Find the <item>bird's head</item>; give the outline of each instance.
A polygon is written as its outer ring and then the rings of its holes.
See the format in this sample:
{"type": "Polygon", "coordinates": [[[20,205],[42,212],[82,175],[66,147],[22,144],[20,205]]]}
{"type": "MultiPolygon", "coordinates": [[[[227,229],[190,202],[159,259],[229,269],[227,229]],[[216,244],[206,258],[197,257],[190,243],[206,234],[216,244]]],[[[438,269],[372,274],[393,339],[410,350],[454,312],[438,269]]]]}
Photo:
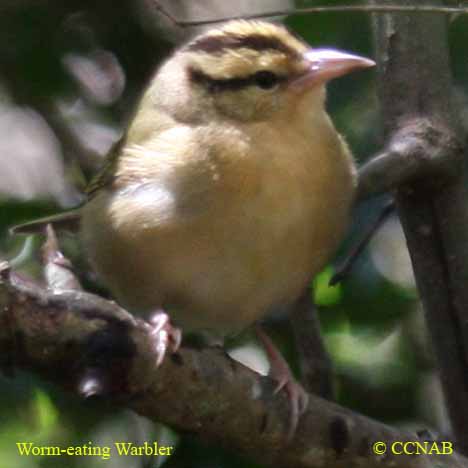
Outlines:
{"type": "Polygon", "coordinates": [[[313,49],[279,25],[265,22],[240,20],[228,22],[197,37],[177,51],[163,66],[157,74],[149,91],[153,103],[167,109],[178,119],[184,121],[198,121],[226,118],[245,122],[271,119],[277,111],[292,112],[300,99],[313,96],[323,100],[325,82],[356,69],[373,66],[375,62],[362,57],[331,49],[313,49]]]}

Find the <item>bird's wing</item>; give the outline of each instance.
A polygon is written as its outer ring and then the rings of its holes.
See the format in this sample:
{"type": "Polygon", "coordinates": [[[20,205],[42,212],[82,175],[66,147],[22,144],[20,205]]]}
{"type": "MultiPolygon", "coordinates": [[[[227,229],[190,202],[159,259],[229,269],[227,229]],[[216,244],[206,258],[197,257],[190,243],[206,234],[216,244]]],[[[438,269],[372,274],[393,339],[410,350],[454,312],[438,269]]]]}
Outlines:
{"type": "MultiPolygon", "coordinates": [[[[212,142],[213,131],[196,131],[190,128],[180,126],[153,136],[151,140],[142,145],[128,144],[125,137],[114,144],[102,168],[92,180],[86,189],[87,201],[92,200],[101,189],[112,185],[117,189],[126,189],[122,198],[122,209],[134,213],[141,212],[142,219],[150,218],[155,225],[189,222],[212,211],[213,205],[223,203],[220,197],[222,177],[220,173],[220,166],[217,155],[220,151],[212,142]]],[[[11,234],[27,234],[41,232],[49,222],[58,230],[78,231],[80,227],[81,206],[70,211],[50,216],[12,227],[11,234]]]]}
{"type": "Polygon", "coordinates": [[[136,211],[147,210],[148,216],[153,216],[154,224],[180,222],[198,216],[209,210],[219,188],[217,153],[210,138],[211,132],[205,128],[194,128],[187,125],[177,125],[158,133],[154,133],[142,144],[127,142],[121,150],[118,166],[113,173],[113,186],[117,189],[122,189],[122,195],[133,199],[136,211]]]}
{"type": "Polygon", "coordinates": [[[125,135],[115,143],[111,148],[102,166],[95,176],[91,180],[85,190],[86,195],[88,200],[94,196],[99,189],[111,184],[115,177],[115,167],[121,150],[125,143],[125,135]]]}
{"type": "MultiPolygon", "coordinates": [[[[33,234],[43,232],[45,228],[48,224],[52,224],[55,230],[67,230],[71,232],[78,232],[80,228],[80,207],[61,213],[55,214],[11,227],[9,232],[13,235],[20,234],[33,234]]],[[[114,175],[114,167],[116,163],[117,157],[124,143],[124,138],[122,138],[113,145],[101,169],[91,181],[85,190],[88,200],[93,197],[100,188],[112,183],[114,175]]]]}

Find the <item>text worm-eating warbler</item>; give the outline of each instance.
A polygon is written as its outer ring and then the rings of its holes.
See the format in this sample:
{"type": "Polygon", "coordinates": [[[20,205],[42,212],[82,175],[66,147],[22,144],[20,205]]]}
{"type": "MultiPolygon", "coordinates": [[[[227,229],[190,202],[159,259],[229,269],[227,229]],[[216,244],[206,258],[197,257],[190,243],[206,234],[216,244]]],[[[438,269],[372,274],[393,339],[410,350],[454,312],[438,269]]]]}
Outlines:
{"type": "MultiPolygon", "coordinates": [[[[312,49],[282,27],[265,22],[233,21],[199,36],[177,50],[159,69],[151,82],[123,139],[114,147],[104,168],[91,184],[86,204],[72,212],[55,218],[58,224],[69,223],[80,217],[80,234],[92,265],[120,303],[135,312],[168,311],[174,323],[184,330],[201,330],[223,335],[236,333],[262,318],[275,306],[292,303],[305,289],[313,276],[323,268],[343,237],[348,221],[355,185],[355,169],[350,151],[334,127],[324,107],[326,81],[354,70],[375,65],[371,60],[330,49],[312,49]]],[[[43,220],[16,229],[25,232],[41,224],[43,220]]]]}

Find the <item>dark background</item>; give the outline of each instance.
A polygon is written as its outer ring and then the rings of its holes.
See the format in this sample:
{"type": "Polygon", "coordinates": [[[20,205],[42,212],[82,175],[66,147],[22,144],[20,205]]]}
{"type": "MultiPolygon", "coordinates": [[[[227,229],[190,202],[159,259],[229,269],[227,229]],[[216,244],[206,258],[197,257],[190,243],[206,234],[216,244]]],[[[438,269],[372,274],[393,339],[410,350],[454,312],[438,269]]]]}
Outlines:
{"type": "MultiPolygon", "coordinates": [[[[10,238],[8,226],[70,207],[80,202],[82,189],[100,164],[111,144],[119,137],[154,69],[190,31],[178,28],[158,17],[147,1],[50,1],[3,0],[0,9],[0,258],[11,260],[16,269],[40,279],[38,256],[39,238],[10,238]]],[[[359,260],[351,275],[338,288],[327,287],[332,265],[316,279],[312,290],[319,305],[325,340],[335,366],[335,389],[340,403],[372,417],[401,427],[430,429],[445,434],[449,429],[420,306],[416,293],[405,242],[398,220],[394,217],[387,222],[359,260]]],[[[191,467],[218,468],[254,466],[230,452],[154,424],[127,411],[117,410],[102,399],[83,401],[62,392],[33,375],[17,372],[13,379],[0,376],[0,467],[92,467],[104,464],[108,467],[191,467]],[[178,447],[172,457],[159,459],[121,458],[115,456],[105,461],[90,457],[19,457],[16,442],[32,442],[38,445],[109,445],[118,440],[140,443],[154,440],[178,447]]],[[[359,164],[379,149],[380,135],[375,73],[365,72],[342,78],[329,85],[328,108],[337,127],[349,142],[359,164]]],[[[313,45],[327,45],[373,57],[371,15],[364,13],[323,13],[285,18],[286,24],[313,45]]],[[[447,91],[468,121],[468,60],[465,52],[468,41],[468,16],[451,18],[450,41],[455,87],[447,91]]],[[[359,205],[351,231],[337,258],[376,215],[386,197],[359,205]]],[[[254,342],[246,337],[233,345],[232,354],[265,372],[265,358],[254,342]]],[[[295,359],[290,330],[282,318],[273,318],[268,329],[294,367],[295,359]]],[[[222,1],[192,1],[190,11],[184,10],[184,2],[173,2],[175,12],[200,18],[215,16],[222,1]]],[[[87,267],[76,239],[64,237],[61,244],[80,272],[87,267]]],[[[297,6],[310,6],[312,2],[298,2],[297,6]]]]}

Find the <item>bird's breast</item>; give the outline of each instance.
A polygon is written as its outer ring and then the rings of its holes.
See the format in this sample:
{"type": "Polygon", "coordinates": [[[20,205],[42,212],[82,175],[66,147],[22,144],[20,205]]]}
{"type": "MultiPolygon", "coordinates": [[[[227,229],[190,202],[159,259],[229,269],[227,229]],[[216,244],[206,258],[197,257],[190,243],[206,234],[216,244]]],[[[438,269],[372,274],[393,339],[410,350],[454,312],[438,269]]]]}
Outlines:
{"type": "Polygon", "coordinates": [[[131,222],[140,206],[137,200],[124,199],[114,194],[99,197],[84,219],[83,235],[92,260],[98,271],[120,301],[136,309],[149,310],[165,305],[183,328],[213,330],[232,334],[262,317],[271,307],[293,301],[314,274],[323,268],[341,239],[347,224],[354,186],[354,167],[346,146],[328,121],[325,131],[314,136],[296,129],[268,130],[259,128],[261,139],[251,134],[247,154],[242,158],[222,163],[217,173],[217,184],[212,194],[213,202],[185,222],[142,229],[131,222]],[[112,215],[117,204],[120,215],[118,228],[112,215]],[[122,220],[122,205],[128,213],[127,228],[122,220]]]}

